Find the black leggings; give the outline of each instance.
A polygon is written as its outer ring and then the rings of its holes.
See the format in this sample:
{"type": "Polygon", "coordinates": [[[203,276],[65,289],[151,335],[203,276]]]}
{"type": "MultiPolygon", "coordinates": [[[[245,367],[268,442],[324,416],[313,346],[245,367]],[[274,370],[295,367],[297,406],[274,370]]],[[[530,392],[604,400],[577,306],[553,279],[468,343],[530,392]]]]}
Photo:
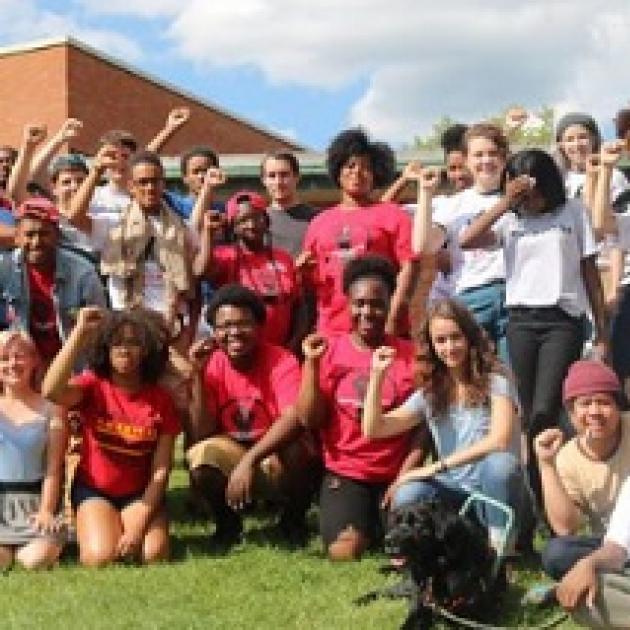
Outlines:
{"type": "Polygon", "coordinates": [[[584,339],[583,319],[572,317],[558,307],[544,308],[510,308],[507,330],[508,349],[512,368],[516,378],[520,401],[523,407],[529,454],[528,471],[531,486],[540,505],[541,489],[539,473],[532,446],[534,438],[545,429],[559,426],[559,420],[562,410],[562,384],[570,365],[581,356],[584,339]]]}

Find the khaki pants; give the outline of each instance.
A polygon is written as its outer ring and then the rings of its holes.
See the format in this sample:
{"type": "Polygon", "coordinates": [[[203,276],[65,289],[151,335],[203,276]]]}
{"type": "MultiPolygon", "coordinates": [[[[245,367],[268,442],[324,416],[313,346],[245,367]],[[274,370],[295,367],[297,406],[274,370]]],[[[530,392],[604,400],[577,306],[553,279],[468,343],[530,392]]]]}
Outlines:
{"type": "Polygon", "coordinates": [[[584,603],[572,614],[573,618],[577,623],[591,628],[617,630],[630,629],[630,574],[603,573],[599,578],[599,588],[594,608],[590,610],[584,603]]]}
{"type": "MultiPolygon", "coordinates": [[[[191,470],[203,465],[219,469],[228,479],[248,449],[226,435],[218,435],[206,439],[189,448],[186,454],[187,461],[191,470]]],[[[272,499],[278,497],[280,480],[282,476],[282,466],[277,456],[272,454],[260,462],[255,471],[253,489],[255,497],[272,499]]]]}

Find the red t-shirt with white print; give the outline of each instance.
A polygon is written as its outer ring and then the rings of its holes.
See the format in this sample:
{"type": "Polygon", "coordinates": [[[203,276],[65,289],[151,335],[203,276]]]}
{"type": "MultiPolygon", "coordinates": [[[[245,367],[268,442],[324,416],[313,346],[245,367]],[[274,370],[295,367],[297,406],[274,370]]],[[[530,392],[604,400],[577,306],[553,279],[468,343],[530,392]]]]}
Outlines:
{"type": "MultiPolygon", "coordinates": [[[[361,425],[363,406],[370,370],[372,350],[357,348],[349,334],[328,338],[328,347],[320,365],[320,386],[328,406],[327,421],[320,431],[323,449],[325,468],[330,471],[357,480],[372,482],[393,482],[410,449],[411,431],[389,438],[370,439],[363,436],[361,425]]],[[[412,342],[388,336],[384,341],[384,345],[392,346],[396,351],[395,359],[387,371],[382,387],[382,409],[387,411],[402,404],[414,390],[414,348],[412,342]]]]}

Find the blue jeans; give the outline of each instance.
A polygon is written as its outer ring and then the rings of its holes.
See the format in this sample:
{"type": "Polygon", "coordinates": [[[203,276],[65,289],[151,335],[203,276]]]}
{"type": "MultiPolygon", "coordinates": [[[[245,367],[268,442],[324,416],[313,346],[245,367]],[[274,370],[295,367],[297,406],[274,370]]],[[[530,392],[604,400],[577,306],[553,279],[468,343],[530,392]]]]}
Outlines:
{"type": "Polygon", "coordinates": [[[556,580],[561,580],[573,567],[578,561],[589,555],[601,546],[602,541],[601,537],[583,536],[560,536],[550,539],[541,556],[542,567],[546,574],[556,580]]]}
{"type": "MultiPolygon", "coordinates": [[[[529,513],[529,498],[525,483],[524,473],[518,460],[511,452],[494,452],[485,456],[479,463],[479,491],[484,494],[514,509],[516,525],[520,526],[529,513]]],[[[410,503],[426,501],[437,499],[459,508],[469,495],[469,491],[446,478],[439,477],[424,480],[412,481],[401,486],[396,493],[392,504],[394,508],[410,503]]],[[[501,510],[489,505],[483,505],[478,511],[481,521],[488,527],[505,527],[507,517],[501,510]]]]}
{"type": "Polygon", "coordinates": [[[497,355],[507,366],[509,362],[506,333],[508,316],[505,304],[505,282],[497,281],[458,293],[456,298],[472,312],[478,324],[483,327],[495,345],[497,355]]]}

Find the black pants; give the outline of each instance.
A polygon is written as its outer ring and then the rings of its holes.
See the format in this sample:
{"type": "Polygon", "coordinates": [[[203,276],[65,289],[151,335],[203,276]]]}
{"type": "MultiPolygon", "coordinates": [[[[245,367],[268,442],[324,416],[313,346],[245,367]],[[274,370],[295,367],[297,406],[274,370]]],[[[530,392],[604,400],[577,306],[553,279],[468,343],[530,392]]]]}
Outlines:
{"type": "Polygon", "coordinates": [[[570,365],[581,356],[584,339],[582,319],[569,316],[561,308],[510,308],[507,330],[508,349],[512,368],[516,378],[520,401],[523,407],[529,454],[528,473],[531,486],[540,505],[541,499],[541,489],[539,473],[532,446],[534,438],[545,429],[558,426],[562,408],[562,384],[570,365]]]}

